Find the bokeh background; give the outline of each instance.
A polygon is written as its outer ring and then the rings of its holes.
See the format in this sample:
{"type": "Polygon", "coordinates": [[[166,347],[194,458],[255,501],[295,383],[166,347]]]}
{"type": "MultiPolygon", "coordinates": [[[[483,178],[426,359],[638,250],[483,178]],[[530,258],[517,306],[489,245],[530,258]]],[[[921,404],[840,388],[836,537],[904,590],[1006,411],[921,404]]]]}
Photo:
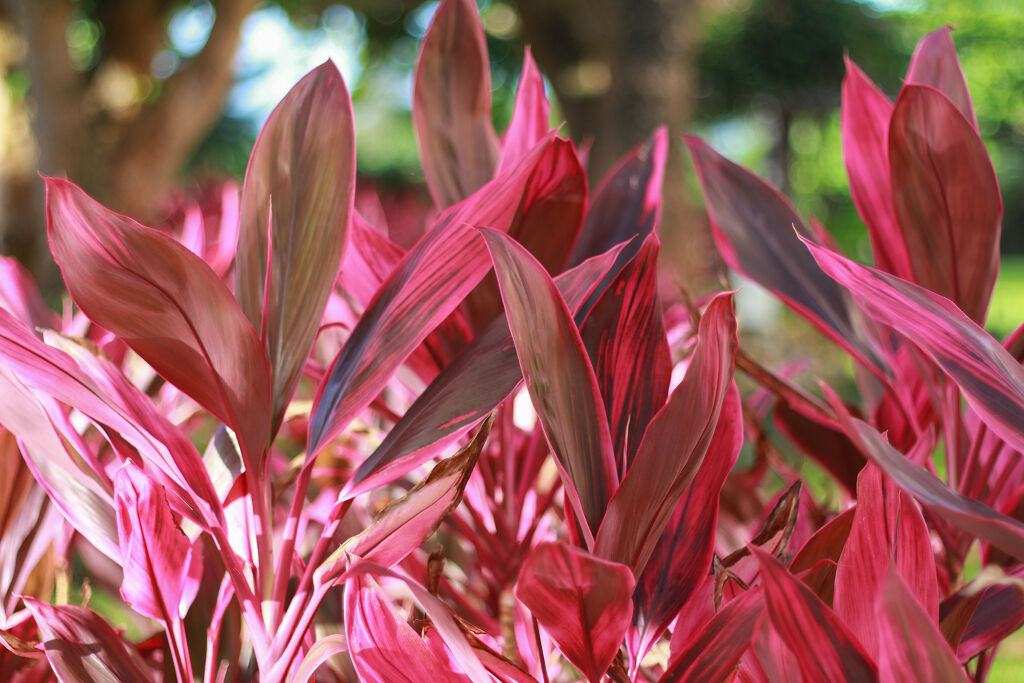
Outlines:
{"type": "MultiPolygon", "coordinates": [[[[355,101],[360,177],[389,204],[414,203],[423,196],[417,148],[410,120],[411,82],[419,44],[438,3],[413,0],[275,0],[0,0],[0,250],[24,261],[51,292],[60,286],[45,249],[42,188],[36,173],[66,175],[109,206],[153,225],[167,219],[175,197],[198,197],[225,178],[241,178],[254,138],[271,108],[304,72],[329,57],[341,68],[355,101]]],[[[1024,318],[1024,229],[1024,3],[981,0],[478,0],[491,51],[496,123],[500,131],[509,115],[525,45],[530,45],[556,103],[553,122],[589,148],[591,182],[659,124],[705,136],[724,154],[754,169],[782,188],[802,212],[820,219],[852,255],[869,261],[867,236],[850,201],[841,153],[838,107],[846,53],[892,96],[897,92],[915,41],[927,31],[951,24],[986,141],[995,161],[1006,205],[1003,238],[1005,272],[989,326],[1005,334],[1024,318]]],[[[712,282],[718,271],[685,153],[675,144],[666,190],[668,208],[662,232],[667,254],[683,281],[697,288],[712,282]]]]}

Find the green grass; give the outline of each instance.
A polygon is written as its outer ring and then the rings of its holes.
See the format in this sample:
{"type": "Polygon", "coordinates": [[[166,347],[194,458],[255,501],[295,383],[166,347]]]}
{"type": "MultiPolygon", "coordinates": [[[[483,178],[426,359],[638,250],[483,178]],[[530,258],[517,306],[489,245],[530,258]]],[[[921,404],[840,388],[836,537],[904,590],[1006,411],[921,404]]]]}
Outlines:
{"type": "Polygon", "coordinates": [[[1002,338],[1017,328],[1024,320],[1024,255],[1007,255],[1002,257],[1000,275],[995,288],[986,326],[989,331],[998,338],[1002,338]]]}

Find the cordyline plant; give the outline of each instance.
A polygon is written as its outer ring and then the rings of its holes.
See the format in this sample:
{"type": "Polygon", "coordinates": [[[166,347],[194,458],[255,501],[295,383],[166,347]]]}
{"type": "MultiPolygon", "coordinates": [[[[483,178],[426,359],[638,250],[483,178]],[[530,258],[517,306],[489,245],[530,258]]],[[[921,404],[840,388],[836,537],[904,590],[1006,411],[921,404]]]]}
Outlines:
{"type": "Polygon", "coordinates": [[[732,267],[765,285],[852,354],[862,368],[859,402],[842,401],[826,386],[820,399],[739,352],[730,292],[692,302],[659,284],[657,232],[668,135],[659,129],[590,191],[578,150],[549,127],[543,82],[527,51],[511,124],[500,138],[492,128],[488,55],[474,2],[444,0],[425,38],[416,71],[413,118],[434,209],[425,224],[392,225],[354,210],[355,152],[351,101],[336,67],[327,62],[300,81],[272,113],[255,145],[242,189],[226,188],[221,206],[189,209],[175,230],[157,231],[103,208],[66,179],[46,178],[50,244],[72,300],[60,316],[46,309],[23,270],[5,260],[0,275],[0,678],[21,681],[289,680],[450,681],[983,680],[999,642],[1024,621],[1024,467],[1023,330],[1001,345],[981,329],[997,272],[1001,201],[948,30],[924,38],[894,105],[850,62],[843,90],[844,146],[854,200],[870,231],[877,269],[840,256],[820,225],[810,231],[780,193],[689,137],[719,249],[732,267]],[[780,431],[832,474],[848,505],[829,514],[774,453],[761,419],[770,411],[780,431]],[[764,387],[744,401],[732,379],[737,363],[764,387]],[[964,559],[976,541],[988,570],[965,584],[964,559]],[[747,436],[760,456],[752,469],[732,471],[747,436]],[[773,470],[788,486],[769,499],[773,470]]]}

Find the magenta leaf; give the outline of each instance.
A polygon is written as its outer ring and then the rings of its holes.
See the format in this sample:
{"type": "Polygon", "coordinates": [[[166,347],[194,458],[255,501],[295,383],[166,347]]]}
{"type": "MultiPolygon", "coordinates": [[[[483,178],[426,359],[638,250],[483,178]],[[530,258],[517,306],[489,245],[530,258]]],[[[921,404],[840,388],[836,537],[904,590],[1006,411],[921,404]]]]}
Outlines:
{"type": "Polygon", "coordinates": [[[120,541],[124,577],[121,589],[121,596],[139,613],[169,624],[183,617],[189,605],[184,602],[193,546],[173,519],[165,491],[153,482],[133,463],[129,462],[119,470],[114,483],[114,494],[117,516],[117,530],[120,541]]]}
{"type": "MultiPolygon", "coordinates": [[[[1024,560],[1024,524],[999,513],[983,503],[955,492],[934,475],[914,463],[912,459],[893,448],[875,428],[862,421],[850,416],[835,399],[833,404],[847,432],[864,453],[901,487],[934,512],[956,527],[980,538],[1019,560],[1024,560]]],[[[924,446],[930,445],[925,441],[924,446]]]]}
{"type": "Polygon", "coordinates": [[[919,610],[934,624],[938,621],[938,586],[930,535],[921,513],[913,499],[872,464],[862,471],[858,480],[856,510],[852,527],[838,563],[833,609],[876,661],[880,645],[876,637],[877,619],[871,597],[879,594],[891,568],[905,584],[908,597],[917,601],[919,610]]]}
{"type": "Polygon", "coordinates": [[[345,621],[347,645],[354,666],[361,680],[370,683],[418,683],[424,681],[469,681],[468,676],[452,670],[430,650],[419,635],[405,621],[397,616],[374,580],[366,575],[357,575],[347,582],[345,592],[345,621]]]}
{"type": "Polygon", "coordinates": [[[324,663],[334,656],[348,651],[347,640],[343,634],[330,634],[319,639],[309,648],[293,678],[291,683],[308,683],[314,676],[317,669],[324,663]]]}
{"type": "Polygon", "coordinates": [[[920,39],[912,56],[906,77],[906,83],[928,85],[944,93],[954,104],[973,127],[977,130],[978,125],[964,74],[952,40],[950,27],[946,26],[930,33],[920,39]]]}
{"type": "Polygon", "coordinates": [[[646,238],[640,251],[597,302],[580,332],[595,371],[609,423],[620,479],[629,467],[649,422],[667,399],[671,370],[671,360],[657,290],[657,258],[660,246],[654,233],[646,238]]]}
{"type": "Polygon", "coordinates": [[[767,613],[775,630],[796,657],[804,680],[843,681],[878,681],[877,669],[858,642],[843,625],[834,612],[830,609],[800,581],[789,573],[772,555],[752,544],[750,550],[759,562],[761,580],[765,595],[767,613]]]}
{"type": "Polygon", "coordinates": [[[200,259],[168,236],[104,208],[67,180],[46,179],[49,236],[53,254],[74,300],[93,321],[117,335],[163,376],[236,432],[250,466],[263,453],[269,433],[269,372],[264,350],[251,325],[220,278],[200,259]]]}
{"type": "MultiPolygon", "coordinates": [[[[906,585],[898,569],[891,567],[885,574],[879,587],[872,632],[877,634],[880,680],[898,682],[913,680],[961,682],[965,683],[969,680],[939,629],[935,617],[924,610],[919,600],[906,585]]],[[[860,597],[866,602],[867,592],[860,597]]]]}
{"type": "Polygon", "coordinates": [[[309,73],[294,86],[268,118],[252,152],[241,197],[240,229],[236,267],[236,295],[244,313],[263,339],[270,363],[272,384],[272,429],[276,429],[302,372],[341,260],[353,201],[355,178],[355,143],[351,103],[347,89],[336,67],[329,60],[309,73]]]}
{"type": "Polygon", "coordinates": [[[612,491],[618,480],[607,419],[595,377],[575,323],[556,285],[538,261],[512,239],[497,231],[482,229],[481,233],[491,254],[517,355],[533,404],[563,475],[566,490],[578,494],[578,508],[574,511],[585,519],[591,533],[598,527],[612,491]]]}
{"type": "Polygon", "coordinates": [[[888,134],[893,104],[850,59],[846,57],[846,73],[842,86],[841,120],[843,155],[849,179],[851,196],[860,216],[868,228],[876,264],[879,268],[908,279],[912,273],[906,246],[894,213],[892,190],[889,178],[888,134]]]}
{"type": "Polygon", "coordinates": [[[473,225],[483,225],[505,230],[539,198],[526,192],[531,186],[542,197],[548,187],[530,185],[536,174],[544,177],[554,154],[553,145],[540,145],[510,172],[499,176],[468,199],[446,211],[407,254],[378,292],[327,372],[318,389],[311,417],[307,453],[311,458],[329,440],[339,433],[383,388],[395,370],[439,323],[446,318],[482,278],[490,267],[487,250],[473,225]]]}
{"type": "Polygon", "coordinates": [[[490,67],[485,36],[476,5],[472,0],[443,0],[436,12],[422,44],[414,79],[413,104],[413,121],[427,184],[436,205],[443,209],[468,197],[491,179],[498,163],[498,143],[491,119],[491,94],[490,67]]]}
{"type": "MultiPolygon", "coordinates": [[[[376,451],[360,465],[344,495],[350,497],[391,480],[421,464],[470,429],[513,393],[523,378],[506,319],[503,315],[494,321],[473,339],[453,361],[441,371],[390,431],[376,451]]],[[[621,245],[554,278],[559,290],[577,321],[586,313],[580,306],[612,266],[621,250],[621,245]]]]}
{"type": "Polygon", "coordinates": [[[986,149],[977,132],[946,96],[929,86],[906,85],[901,91],[894,108],[889,134],[890,179],[893,190],[894,210],[907,246],[915,282],[952,300],[976,322],[983,323],[998,273],[999,243],[1003,210],[998,183],[986,149]]]}
{"type": "Polygon", "coordinates": [[[764,597],[760,591],[752,590],[744,593],[727,604],[709,621],[707,625],[685,650],[673,656],[659,683],[674,683],[697,680],[709,683],[726,682],[732,680],[741,657],[749,646],[765,608],[764,597]]]}
{"type": "Polygon", "coordinates": [[[826,273],[851,292],[866,313],[877,321],[894,329],[922,348],[959,387],[970,405],[988,426],[1019,451],[1024,450],[1024,369],[1001,345],[950,301],[921,287],[869,267],[861,265],[832,252],[808,243],[812,253],[826,273]]]}
{"type": "Polygon", "coordinates": [[[108,481],[99,480],[84,464],[83,456],[76,451],[73,440],[77,435],[53,400],[38,396],[11,374],[7,368],[0,365],[0,423],[18,438],[25,461],[36,479],[49,495],[69,523],[102,553],[116,562],[120,562],[121,554],[116,533],[112,490],[108,481]]]}
{"type": "Polygon", "coordinates": [[[515,590],[516,597],[527,607],[556,643],[563,654],[592,682],[599,681],[612,662],[624,638],[632,616],[632,593],[636,582],[628,567],[602,559],[577,548],[561,543],[546,542],[537,546],[522,564],[515,590]]]}
{"type": "Polygon", "coordinates": [[[862,333],[856,319],[856,311],[841,288],[828,278],[800,242],[800,237],[809,238],[811,234],[788,200],[761,178],[724,158],[699,138],[686,135],[685,140],[691,152],[705,199],[715,241],[721,254],[730,267],[772,291],[829,337],[878,374],[885,367],[873,345],[862,333]]]}
{"type": "Polygon", "coordinates": [[[25,596],[23,600],[31,612],[39,629],[47,659],[60,680],[69,683],[122,683],[126,681],[153,681],[154,677],[138,654],[127,647],[124,638],[105,621],[91,610],[71,605],[56,606],[25,596]]]}
{"type": "Polygon", "coordinates": [[[504,135],[501,146],[501,157],[498,167],[499,173],[513,166],[532,148],[543,139],[548,131],[548,124],[550,113],[550,105],[545,94],[544,82],[533,58],[529,45],[524,50],[523,65],[512,114],[512,118],[504,135]]]}
{"type": "Polygon", "coordinates": [[[615,245],[631,240],[619,259],[618,268],[633,259],[648,235],[654,232],[660,220],[662,205],[662,188],[668,151],[668,133],[666,127],[656,129],[647,141],[628,152],[604,177],[593,194],[583,227],[570,259],[570,265],[577,265],[586,259],[606,251],[615,245]]]}
{"type": "Polygon", "coordinates": [[[327,582],[331,574],[339,574],[344,570],[348,554],[384,567],[392,567],[421,545],[438,527],[445,517],[457,507],[462,499],[463,492],[490,431],[492,418],[482,425],[474,438],[456,454],[442,461],[434,467],[430,474],[400,499],[389,504],[365,530],[344,544],[317,570],[320,582],[327,582]]]}
{"type": "Polygon", "coordinates": [[[731,294],[721,294],[714,298],[702,316],[697,333],[697,345],[683,380],[672,393],[666,404],[650,421],[632,465],[611,500],[597,535],[595,554],[628,565],[636,575],[640,575],[679,502],[699,469],[712,442],[726,396],[731,386],[736,345],[736,325],[731,294]]]}
{"type": "Polygon", "coordinates": [[[718,523],[719,499],[723,484],[736,462],[743,443],[742,408],[738,390],[734,383],[729,390],[708,451],[690,486],[657,544],[638,582],[634,597],[635,607],[634,620],[639,638],[634,655],[642,658],[648,649],[661,635],[710,571],[718,523]]]}
{"type": "Polygon", "coordinates": [[[957,659],[962,662],[966,662],[984,650],[994,646],[1021,627],[1024,622],[1024,588],[1020,584],[1021,569],[1019,565],[1009,575],[1001,577],[979,577],[945,600],[940,607],[941,629],[949,643],[956,648],[957,659]]]}

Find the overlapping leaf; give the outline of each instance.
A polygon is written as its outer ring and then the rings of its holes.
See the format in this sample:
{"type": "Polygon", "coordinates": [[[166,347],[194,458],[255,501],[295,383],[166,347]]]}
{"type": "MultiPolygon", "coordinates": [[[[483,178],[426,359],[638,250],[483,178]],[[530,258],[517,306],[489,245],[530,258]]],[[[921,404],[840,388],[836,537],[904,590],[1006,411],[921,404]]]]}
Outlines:
{"type": "Polygon", "coordinates": [[[341,431],[379,393],[394,371],[438,324],[446,318],[487,272],[490,264],[483,242],[472,225],[484,225],[506,230],[520,214],[528,210],[537,196],[543,196],[548,187],[531,185],[536,173],[544,177],[557,152],[551,143],[539,145],[512,170],[499,176],[462,203],[448,210],[405,256],[366,310],[318,388],[311,418],[307,452],[311,457],[331,438],[341,431]],[[526,193],[531,186],[539,195],[526,193]]]}
{"type": "Polygon", "coordinates": [[[702,316],[697,333],[697,345],[683,380],[672,393],[666,404],[649,423],[632,465],[611,500],[597,536],[595,553],[600,556],[625,564],[637,575],[641,574],[672,514],[700,466],[711,443],[732,380],[736,343],[736,326],[731,293],[715,296],[702,316]]]}
{"type": "Polygon", "coordinates": [[[85,608],[69,605],[55,606],[25,596],[25,604],[32,613],[40,632],[47,658],[60,680],[77,683],[122,683],[126,681],[145,682],[155,680],[136,651],[129,649],[121,635],[95,613],[85,608]]]}
{"type": "Polygon", "coordinates": [[[566,477],[565,489],[578,495],[577,514],[582,515],[592,533],[599,525],[614,487],[618,480],[607,419],[595,376],[574,321],[554,282],[539,263],[522,247],[503,234],[492,230],[481,230],[493,260],[510,329],[522,371],[534,406],[556,458],[566,477]]]}
{"type": "Polygon", "coordinates": [[[515,589],[516,597],[524,604],[557,644],[562,653],[593,683],[600,680],[618,651],[630,622],[633,607],[631,598],[635,582],[629,567],[602,559],[577,548],[561,543],[546,542],[536,547],[523,563],[515,589]]]}
{"type": "Polygon", "coordinates": [[[167,380],[181,389],[237,433],[249,465],[264,451],[269,433],[270,381],[266,356],[258,336],[219,277],[200,259],[170,237],[105,209],[67,180],[46,179],[48,220],[51,248],[73,299],[92,320],[121,338],[167,380]]]}
{"type": "Polygon", "coordinates": [[[927,85],[937,89],[944,93],[960,111],[968,122],[977,130],[978,125],[963,71],[952,40],[950,27],[946,26],[928,34],[919,40],[911,59],[906,78],[906,83],[927,85]]]}
{"type": "MultiPolygon", "coordinates": [[[[353,485],[346,488],[344,496],[352,496],[396,477],[426,461],[442,448],[469,430],[512,393],[523,378],[506,319],[503,315],[494,321],[469,344],[429,385],[391,430],[376,451],[359,466],[353,478],[353,485]]],[[[579,321],[584,312],[581,305],[613,265],[623,247],[619,246],[557,276],[555,281],[568,307],[579,321]]]]}
{"type": "Polygon", "coordinates": [[[749,171],[727,160],[698,138],[686,135],[685,140],[691,152],[703,192],[718,249],[729,266],[772,291],[826,334],[877,373],[882,373],[885,366],[873,345],[860,331],[854,308],[839,286],[828,278],[800,242],[800,235],[808,239],[811,234],[788,200],[773,187],[749,171]]]}
{"type": "Polygon", "coordinates": [[[983,323],[998,272],[998,251],[1003,207],[994,169],[978,133],[945,95],[929,86],[907,85],[901,91],[894,108],[888,137],[890,170],[894,210],[907,247],[915,282],[952,300],[976,322],[983,323]]]}
{"type": "Polygon", "coordinates": [[[970,405],[988,426],[1019,451],[1024,451],[1024,368],[995,340],[950,301],[921,287],[870,267],[861,265],[832,252],[808,243],[809,248],[825,272],[850,291],[866,313],[877,321],[893,328],[922,348],[959,387],[970,405]]]}
{"type": "Polygon", "coordinates": [[[341,260],[353,199],[355,180],[355,143],[351,101],[338,69],[329,60],[309,73],[294,86],[267,119],[251,155],[242,192],[240,226],[236,266],[236,295],[243,311],[264,341],[271,368],[273,425],[278,424],[302,372],[341,260]]]}
{"type": "Polygon", "coordinates": [[[834,612],[830,609],[801,582],[790,574],[773,556],[754,545],[749,548],[759,562],[768,615],[775,630],[797,658],[804,680],[851,681],[878,681],[877,669],[862,647],[843,625],[834,612]]]}
{"type": "Polygon", "coordinates": [[[501,158],[497,168],[499,173],[511,167],[539,142],[543,139],[547,132],[550,113],[550,105],[546,97],[543,79],[532,56],[531,49],[527,46],[524,52],[523,65],[517,90],[511,119],[502,141],[501,158]]]}

